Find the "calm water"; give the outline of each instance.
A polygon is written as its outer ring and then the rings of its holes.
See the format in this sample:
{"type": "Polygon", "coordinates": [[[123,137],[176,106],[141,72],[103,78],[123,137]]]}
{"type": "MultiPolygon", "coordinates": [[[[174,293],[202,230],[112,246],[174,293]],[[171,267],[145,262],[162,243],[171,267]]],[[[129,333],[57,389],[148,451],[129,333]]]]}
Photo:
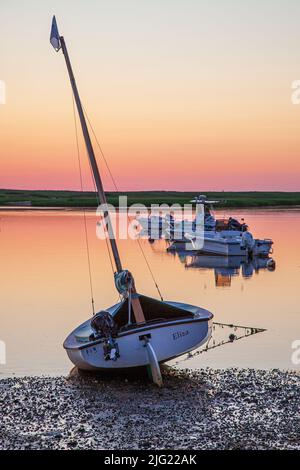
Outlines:
{"type": "MultiPolygon", "coordinates": [[[[225,266],[223,260],[217,258],[214,264],[211,258],[187,258],[167,254],[164,240],[150,244],[146,239],[141,242],[165,299],[177,300],[202,306],[214,312],[216,321],[267,328],[267,331],[203,354],[185,363],[184,366],[197,367],[210,366],[218,368],[232,366],[266,368],[300,368],[291,361],[293,340],[300,339],[300,247],[299,243],[300,223],[300,210],[277,211],[273,210],[237,210],[225,213],[240,217],[244,216],[255,236],[272,238],[274,242],[274,257],[277,269],[273,272],[256,266],[225,266]]],[[[5,365],[0,364],[0,375],[51,374],[67,374],[72,367],[62,347],[62,342],[68,333],[91,314],[90,296],[82,214],[71,211],[22,211],[0,211],[0,248],[1,260],[0,283],[0,340],[5,341],[7,361],[5,365]]],[[[97,310],[117,302],[117,298],[105,242],[95,238],[95,216],[89,213],[88,221],[95,303],[97,310]]],[[[157,297],[157,293],[136,242],[132,240],[120,240],[120,250],[125,266],[134,272],[138,289],[146,295],[157,297]]]]}

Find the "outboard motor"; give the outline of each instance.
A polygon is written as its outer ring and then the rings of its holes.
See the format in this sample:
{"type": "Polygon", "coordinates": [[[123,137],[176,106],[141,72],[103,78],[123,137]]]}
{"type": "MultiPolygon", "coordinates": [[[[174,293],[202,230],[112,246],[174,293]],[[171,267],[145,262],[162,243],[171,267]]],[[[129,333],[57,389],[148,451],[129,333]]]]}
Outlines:
{"type": "Polygon", "coordinates": [[[255,242],[251,233],[247,231],[248,227],[246,226],[245,225],[245,230],[242,235],[241,240],[241,248],[247,250],[249,256],[252,257],[253,257],[253,252],[255,244],[255,242]]]}
{"type": "Polygon", "coordinates": [[[228,220],[228,226],[229,230],[240,231],[244,230],[243,229],[243,224],[241,224],[238,220],[231,217],[228,220]]]}
{"type": "Polygon", "coordinates": [[[268,260],[266,265],[268,270],[270,271],[274,271],[276,268],[276,263],[274,259],[272,258],[268,259],[268,260]]]}
{"type": "Polygon", "coordinates": [[[95,315],[91,322],[91,326],[94,331],[94,337],[104,338],[104,342],[103,349],[105,360],[116,360],[120,356],[119,353],[118,345],[113,338],[117,333],[117,326],[112,316],[109,312],[105,311],[101,311],[95,315]]]}

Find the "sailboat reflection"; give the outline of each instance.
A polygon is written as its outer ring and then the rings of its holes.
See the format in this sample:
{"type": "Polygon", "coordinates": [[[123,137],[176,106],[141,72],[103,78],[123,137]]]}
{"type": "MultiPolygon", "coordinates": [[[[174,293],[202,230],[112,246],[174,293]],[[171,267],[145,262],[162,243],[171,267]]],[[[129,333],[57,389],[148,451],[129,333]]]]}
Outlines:
{"type": "Polygon", "coordinates": [[[272,258],[264,258],[256,257],[249,259],[242,257],[238,257],[234,256],[230,257],[202,255],[196,255],[194,256],[187,252],[183,252],[173,255],[177,256],[181,263],[183,263],[186,269],[214,270],[216,287],[230,287],[232,278],[240,275],[244,278],[251,278],[254,274],[258,274],[260,270],[274,271],[276,268],[276,261],[272,258]]]}

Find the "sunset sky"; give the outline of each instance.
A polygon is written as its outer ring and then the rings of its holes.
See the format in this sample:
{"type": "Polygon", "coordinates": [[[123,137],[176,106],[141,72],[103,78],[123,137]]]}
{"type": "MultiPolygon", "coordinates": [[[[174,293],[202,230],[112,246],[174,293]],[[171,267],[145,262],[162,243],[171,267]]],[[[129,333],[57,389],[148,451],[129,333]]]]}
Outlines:
{"type": "MultiPolygon", "coordinates": [[[[6,83],[6,105],[0,105],[0,188],[59,189],[79,189],[79,184],[71,90],[62,52],[56,53],[49,42],[52,15],[56,14],[60,34],[65,36],[83,104],[91,120],[120,190],[167,189],[184,190],[300,190],[300,107],[291,103],[291,83],[300,77],[300,0],[25,0],[0,0],[0,79],[6,83]]],[[[81,139],[81,155],[85,172],[84,189],[92,189],[85,150],[81,139]]],[[[106,189],[113,189],[98,152],[95,147],[106,189]]]]}

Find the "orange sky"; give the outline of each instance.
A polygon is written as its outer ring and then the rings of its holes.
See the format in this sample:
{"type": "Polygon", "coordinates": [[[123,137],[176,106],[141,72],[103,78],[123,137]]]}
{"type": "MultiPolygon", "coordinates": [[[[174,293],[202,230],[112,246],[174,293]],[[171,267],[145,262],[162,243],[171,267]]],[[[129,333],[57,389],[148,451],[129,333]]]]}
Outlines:
{"type": "MultiPolygon", "coordinates": [[[[212,0],[204,2],[193,0],[112,1],[28,0],[1,0],[0,11],[2,22],[0,33],[0,80],[5,80],[7,93],[6,104],[0,106],[1,161],[0,188],[79,189],[71,93],[62,53],[56,54],[48,42],[52,14],[56,13],[60,32],[66,39],[83,103],[90,117],[120,189],[235,190],[300,190],[300,106],[291,105],[291,82],[300,78],[300,3],[293,0],[243,0],[212,0]]],[[[85,171],[85,188],[91,188],[85,151],[81,140],[81,150],[85,171]]],[[[113,188],[105,172],[104,182],[107,189],[113,188]]]]}

